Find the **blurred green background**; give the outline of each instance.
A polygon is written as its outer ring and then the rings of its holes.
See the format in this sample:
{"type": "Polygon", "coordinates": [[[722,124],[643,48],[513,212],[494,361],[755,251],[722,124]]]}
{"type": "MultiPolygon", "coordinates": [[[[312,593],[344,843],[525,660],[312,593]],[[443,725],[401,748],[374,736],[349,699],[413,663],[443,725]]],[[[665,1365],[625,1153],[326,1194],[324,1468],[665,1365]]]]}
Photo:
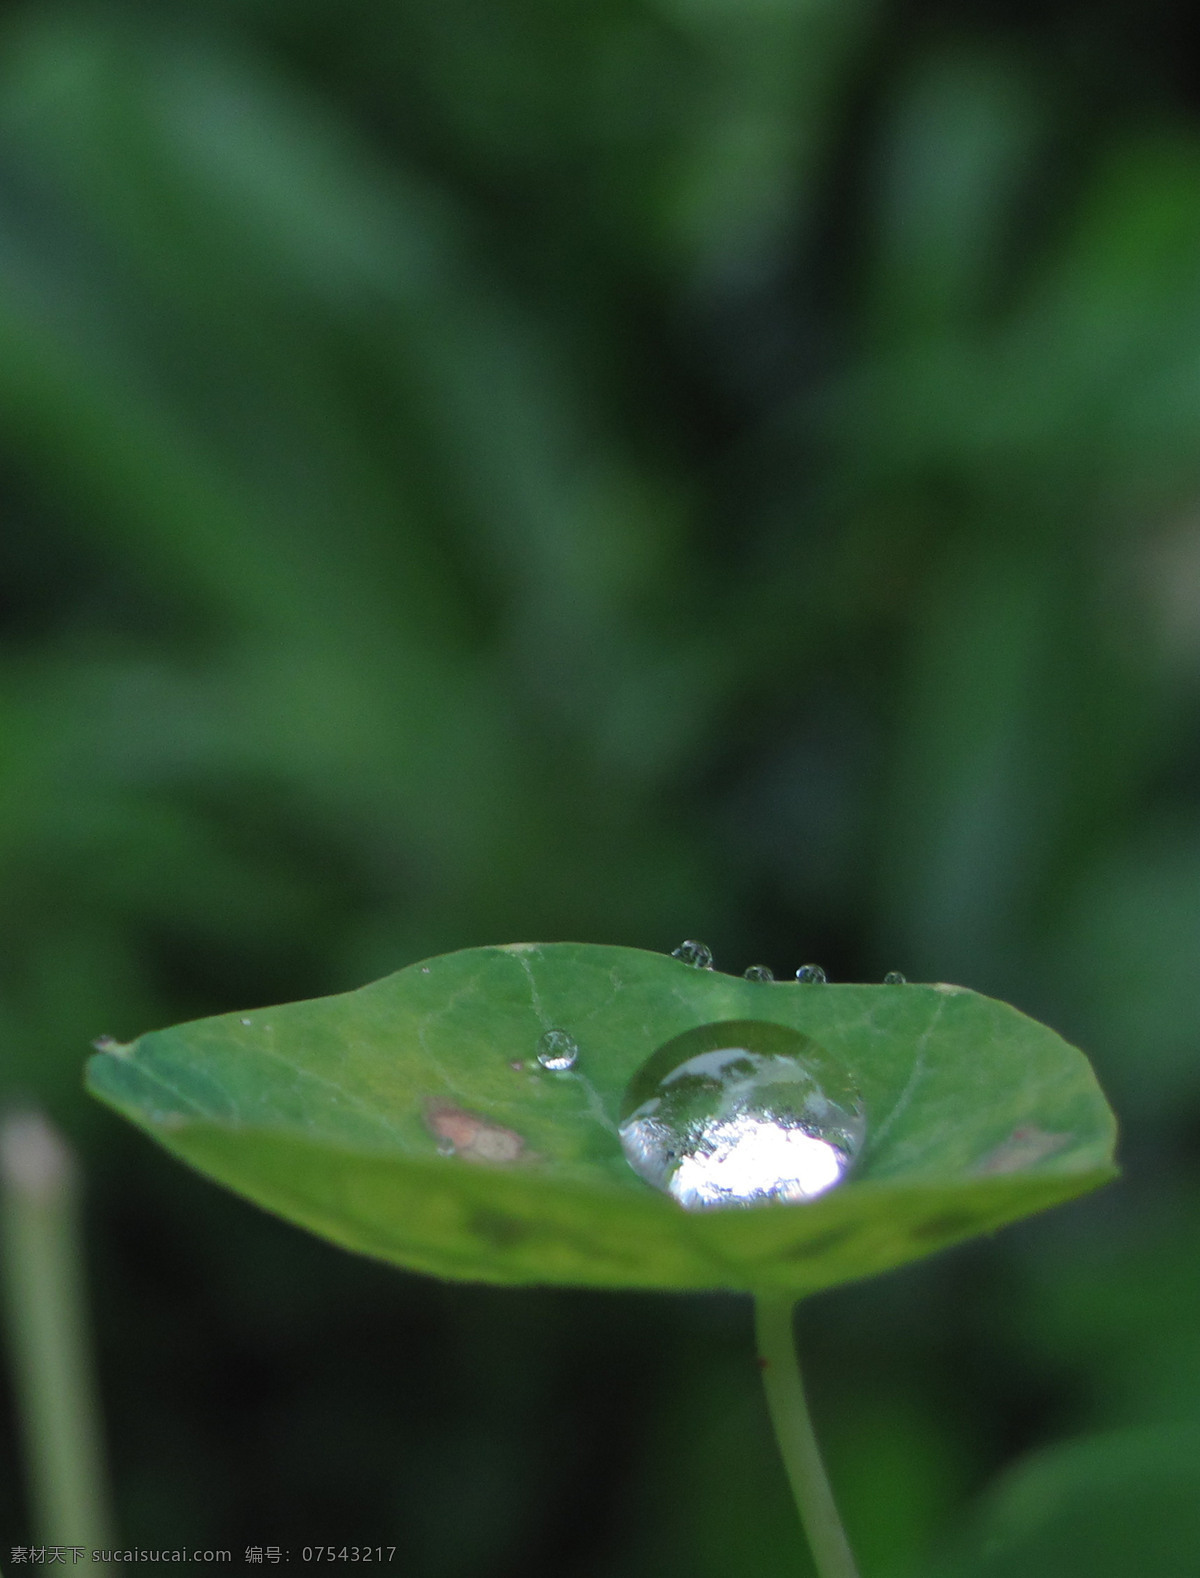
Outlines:
{"type": "MultiPolygon", "coordinates": [[[[419,1578],[774,1578],[806,1568],[762,1406],[742,1302],[445,1287],[340,1254],[200,1182],[81,1095],[81,1064],[93,1036],[351,987],[430,953],[497,941],[567,938],[666,949],[701,936],[725,969],[821,961],[835,979],[951,979],[1011,1000],[1087,1048],[1123,1121],[1125,1180],[1099,1197],[900,1274],[816,1300],[801,1317],[815,1410],[865,1578],[908,1578],[955,1549],[996,1477],[1049,1444],[1108,1431],[1078,1474],[1127,1532],[1151,1514],[1164,1555],[1112,1571],[1194,1574],[1197,1535],[1162,1511],[1200,1419],[1200,84],[1181,9],[1164,2],[889,0],[173,0],[47,4],[0,9],[0,1099],[42,1103],[83,1153],[98,1356],[123,1538],[146,1547],[387,1543],[419,1578]]],[[[29,1541],[9,1389],[0,1390],[0,1532],[29,1541]]],[[[1089,1521],[1085,1495],[1042,1489],[1019,1516],[1089,1521]]]]}

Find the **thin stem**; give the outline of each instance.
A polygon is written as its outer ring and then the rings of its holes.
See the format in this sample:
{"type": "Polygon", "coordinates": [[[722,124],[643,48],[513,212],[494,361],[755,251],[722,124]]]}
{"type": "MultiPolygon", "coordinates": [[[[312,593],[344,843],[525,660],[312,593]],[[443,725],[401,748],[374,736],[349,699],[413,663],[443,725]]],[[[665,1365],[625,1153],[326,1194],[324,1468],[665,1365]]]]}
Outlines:
{"type": "Polygon", "coordinates": [[[0,1126],[0,1291],[4,1292],[17,1402],[22,1425],[32,1517],[39,1542],[48,1545],[79,1545],[90,1551],[111,1546],[98,1406],[88,1347],[73,1158],[57,1132],[39,1115],[10,1116],[0,1126]]]}
{"type": "Polygon", "coordinates": [[[756,1297],[756,1336],[769,1412],[790,1484],[820,1578],[857,1578],[857,1568],[833,1499],[831,1488],[821,1459],[805,1398],[795,1347],[793,1328],[794,1298],[769,1292],[756,1297]]]}

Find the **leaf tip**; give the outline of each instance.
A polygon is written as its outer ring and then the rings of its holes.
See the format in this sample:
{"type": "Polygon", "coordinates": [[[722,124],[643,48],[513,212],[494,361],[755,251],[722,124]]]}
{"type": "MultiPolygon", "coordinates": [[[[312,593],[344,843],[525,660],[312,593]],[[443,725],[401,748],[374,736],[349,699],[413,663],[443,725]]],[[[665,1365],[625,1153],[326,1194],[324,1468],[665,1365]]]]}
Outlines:
{"type": "Polygon", "coordinates": [[[112,1056],[123,1059],[129,1059],[132,1054],[134,1043],[122,1043],[110,1035],[100,1035],[91,1042],[91,1046],[98,1053],[112,1056]]]}

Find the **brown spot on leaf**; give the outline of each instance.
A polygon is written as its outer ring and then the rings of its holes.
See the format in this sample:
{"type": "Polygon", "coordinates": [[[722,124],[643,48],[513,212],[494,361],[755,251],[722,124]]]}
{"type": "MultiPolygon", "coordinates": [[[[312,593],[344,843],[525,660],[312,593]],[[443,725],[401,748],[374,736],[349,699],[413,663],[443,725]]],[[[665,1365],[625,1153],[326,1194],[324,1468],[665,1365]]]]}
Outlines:
{"type": "Polygon", "coordinates": [[[1069,1143],[1073,1136],[1067,1133],[1052,1133],[1033,1126],[1022,1126],[1014,1129],[1010,1136],[984,1158],[975,1170],[980,1174],[993,1175],[1020,1171],[1033,1166],[1069,1143]]]}
{"type": "Polygon", "coordinates": [[[512,1163],[525,1155],[525,1139],[513,1130],[491,1122],[479,1115],[448,1103],[439,1103],[429,1107],[426,1116],[427,1125],[437,1138],[453,1148],[454,1153],[467,1160],[495,1164],[512,1163]]]}

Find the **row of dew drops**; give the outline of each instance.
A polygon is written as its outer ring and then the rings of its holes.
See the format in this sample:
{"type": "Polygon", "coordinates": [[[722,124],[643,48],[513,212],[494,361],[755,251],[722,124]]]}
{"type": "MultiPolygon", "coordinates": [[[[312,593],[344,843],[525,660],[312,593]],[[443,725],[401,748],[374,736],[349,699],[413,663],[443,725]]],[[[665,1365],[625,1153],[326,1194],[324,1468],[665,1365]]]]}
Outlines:
{"type": "MultiPolygon", "coordinates": [[[[555,1028],[549,1030],[540,1038],[537,1049],[537,1060],[542,1067],[553,1072],[566,1072],[573,1068],[578,1059],[579,1046],[566,1030],[555,1028]]],[[[713,954],[704,943],[686,939],[670,956],[695,968],[708,970],[713,968],[713,954]]],[[[828,979],[825,971],[819,964],[804,964],[795,971],[795,979],[802,984],[826,984],[828,979]]],[[[775,977],[770,967],[762,964],[752,964],[743,971],[744,979],[754,982],[774,983],[775,977]]],[[[893,971],[884,976],[884,985],[905,985],[908,981],[902,973],[893,971]]]]}
{"type": "MultiPolygon", "coordinates": [[[[807,1202],[842,1181],[863,1146],[866,1124],[862,1100],[847,1071],[811,1038],[794,1029],[764,1021],[724,1021],[697,1027],[663,1044],[634,1075],[625,1093],[618,1132],[626,1159],[637,1174],[689,1210],[752,1205],[767,1201],[807,1202]]],[[[571,1073],[579,1060],[579,1045],[566,1029],[549,1028],[537,1044],[537,1063],[552,1073],[571,1073]]],[[[694,969],[713,969],[712,951],[700,941],[686,940],[671,955],[694,969]]],[[[827,983],[825,970],[808,963],[796,970],[796,981],[809,985],[827,983]]],[[[743,971],[748,982],[774,982],[771,968],[757,963],[743,971]]],[[[904,975],[890,971],[883,984],[906,985],[904,975]]]]}
{"type": "MultiPolygon", "coordinates": [[[[704,943],[688,939],[673,950],[671,956],[696,969],[713,969],[713,956],[711,951],[704,943]]],[[[803,964],[795,971],[795,979],[802,984],[826,984],[828,978],[824,969],[818,964],[803,964]]],[[[751,964],[743,973],[745,980],[760,982],[775,982],[775,976],[770,967],[762,964],[751,964]]],[[[906,977],[901,972],[891,971],[884,976],[884,985],[907,985],[906,977]]]]}

